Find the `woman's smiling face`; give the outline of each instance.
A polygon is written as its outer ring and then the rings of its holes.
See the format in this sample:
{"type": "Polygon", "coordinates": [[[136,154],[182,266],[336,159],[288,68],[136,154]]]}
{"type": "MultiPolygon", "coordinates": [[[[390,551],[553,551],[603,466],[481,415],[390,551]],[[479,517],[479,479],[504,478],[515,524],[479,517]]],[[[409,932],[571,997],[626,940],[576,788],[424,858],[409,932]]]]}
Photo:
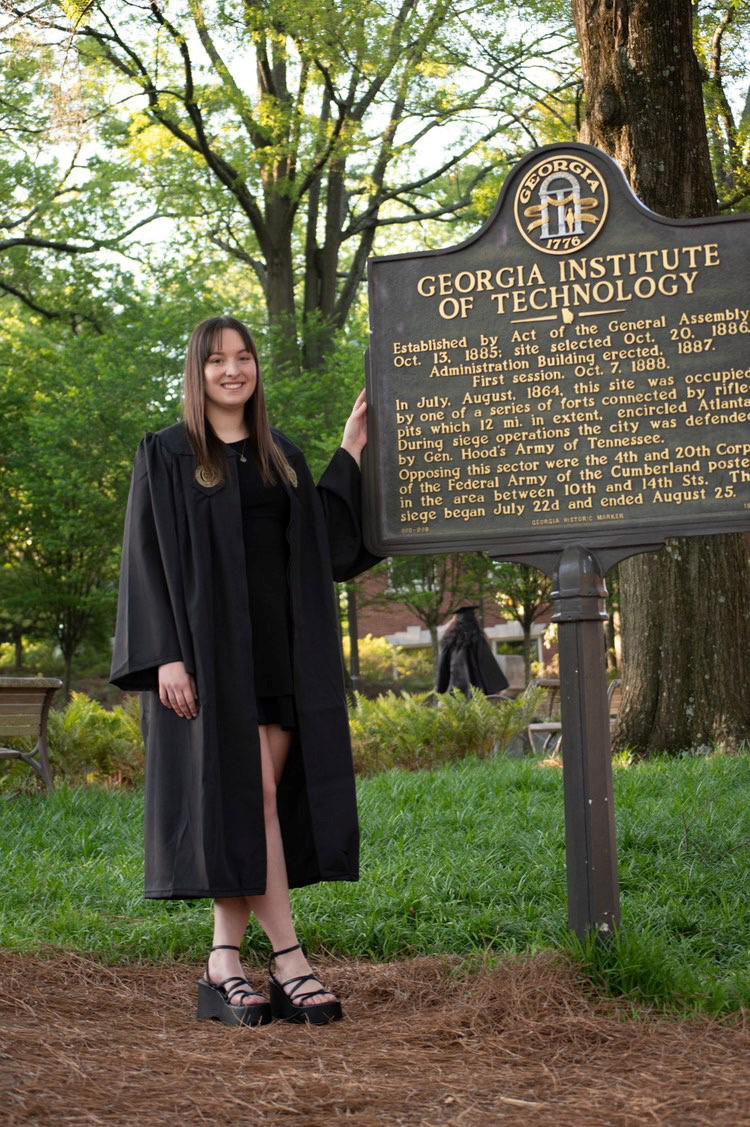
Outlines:
{"type": "Polygon", "coordinates": [[[225,328],[217,336],[212,343],[213,347],[204,364],[204,383],[206,397],[219,407],[230,407],[245,403],[253,394],[257,385],[257,366],[253,354],[246,346],[237,330],[225,328]]]}

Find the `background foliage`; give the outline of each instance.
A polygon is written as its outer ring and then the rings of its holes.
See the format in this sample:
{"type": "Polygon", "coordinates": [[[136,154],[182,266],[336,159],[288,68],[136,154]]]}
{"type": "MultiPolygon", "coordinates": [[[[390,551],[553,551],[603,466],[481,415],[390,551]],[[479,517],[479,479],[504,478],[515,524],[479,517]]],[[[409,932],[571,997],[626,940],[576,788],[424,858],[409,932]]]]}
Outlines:
{"type": "MultiPolygon", "coordinates": [[[[70,689],[99,652],[99,673],[107,673],[124,509],[134,448],[145,431],[159,429],[179,417],[182,358],[190,329],[206,315],[231,311],[250,323],[259,339],[272,420],[304,449],[316,474],[326,465],[361,382],[368,323],[360,283],[367,254],[441,246],[464,239],[489,215],[510,165],[532,146],[576,137],[583,107],[578,53],[569,4],[563,0],[369,3],[219,0],[167,2],[136,8],[124,1],[5,5],[0,31],[0,634],[21,673],[25,646],[55,645],[70,689]]],[[[694,27],[714,169],[723,211],[749,206],[747,64],[750,6],[740,0],[697,0],[694,27]]],[[[479,569],[463,587],[446,566],[429,598],[424,575],[402,574],[416,563],[395,564],[393,592],[411,593],[434,643],[454,596],[474,600],[492,581],[479,569]]],[[[496,599],[507,609],[513,584],[507,575],[496,599]]]]}

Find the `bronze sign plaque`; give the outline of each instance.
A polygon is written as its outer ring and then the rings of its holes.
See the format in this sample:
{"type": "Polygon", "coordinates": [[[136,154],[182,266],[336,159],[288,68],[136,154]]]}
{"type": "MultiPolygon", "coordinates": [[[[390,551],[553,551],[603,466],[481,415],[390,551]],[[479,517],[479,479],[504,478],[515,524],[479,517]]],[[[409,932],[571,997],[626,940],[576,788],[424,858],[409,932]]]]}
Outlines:
{"type": "Polygon", "coordinates": [[[369,440],[364,460],[366,539],[378,554],[485,550],[499,554],[561,550],[573,541],[601,548],[750,528],[750,218],[675,221],[653,214],[636,199],[615,162],[587,145],[548,146],[526,157],[511,172],[493,216],[475,236],[458,246],[438,251],[374,258],[369,262],[370,347],[367,383],[369,440]]]}

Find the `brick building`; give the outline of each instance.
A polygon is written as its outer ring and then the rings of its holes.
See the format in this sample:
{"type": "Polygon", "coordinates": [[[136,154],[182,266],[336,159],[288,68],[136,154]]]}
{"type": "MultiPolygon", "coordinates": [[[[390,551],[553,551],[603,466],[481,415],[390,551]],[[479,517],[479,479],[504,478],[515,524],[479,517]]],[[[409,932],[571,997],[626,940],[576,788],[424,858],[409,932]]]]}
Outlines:
{"type": "MultiPolygon", "coordinates": [[[[431,643],[429,632],[410,608],[401,603],[378,601],[389,580],[383,572],[365,574],[357,583],[358,608],[357,613],[358,637],[363,638],[368,635],[386,638],[391,644],[406,647],[429,647],[431,643]]],[[[519,689],[524,686],[523,655],[523,634],[521,625],[502,616],[492,598],[485,595],[476,616],[512,687],[519,689]]],[[[532,660],[546,666],[553,660],[557,646],[548,647],[544,644],[544,633],[550,621],[551,609],[547,608],[532,628],[532,660]]],[[[480,603],[480,597],[462,602],[480,603]]],[[[442,635],[445,624],[438,627],[438,637],[442,635]]],[[[446,620],[449,608],[445,606],[446,620]]]]}

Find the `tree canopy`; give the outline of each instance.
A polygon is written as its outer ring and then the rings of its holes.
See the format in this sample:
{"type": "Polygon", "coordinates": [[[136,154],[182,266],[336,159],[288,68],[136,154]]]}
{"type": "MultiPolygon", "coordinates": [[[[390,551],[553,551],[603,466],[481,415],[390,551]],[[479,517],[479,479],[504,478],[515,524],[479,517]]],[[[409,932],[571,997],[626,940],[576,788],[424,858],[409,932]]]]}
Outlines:
{"type": "Polygon", "coordinates": [[[497,0],[315,0],[219,0],[152,3],[146,6],[95,0],[88,4],[54,3],[14,9],[24,29],[74,69],[88,124],[111,164],[137,173],[138,193],[159,212],[174,215],[177,237],[193,231],[251,271],[264,296],[276,362],[297,368],[319,368],[335,332],[344,325],[357,295],[377,231],[450,221],[468,210],[483,182],[533,141],[533,121],[545,112],[554,116],[556,94],[571,82],[572,55],[566,66],[562,21],[534,29],[518,21],[516,5],[497,0]]]}

